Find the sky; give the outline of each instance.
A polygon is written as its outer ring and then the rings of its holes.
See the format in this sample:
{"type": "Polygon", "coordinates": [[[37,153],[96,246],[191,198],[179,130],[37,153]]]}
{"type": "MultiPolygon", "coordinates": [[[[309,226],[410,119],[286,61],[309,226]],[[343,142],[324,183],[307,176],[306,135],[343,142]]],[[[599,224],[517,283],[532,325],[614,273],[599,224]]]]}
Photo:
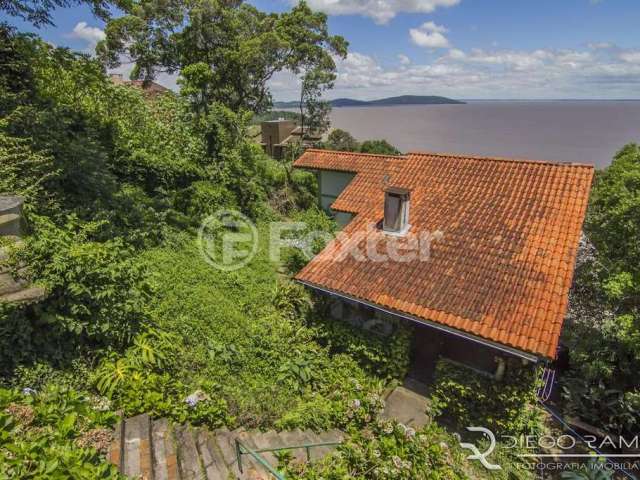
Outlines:
{"type": "MultiPolygon", "coordinates": [[[[344,36],[350,45],[347,59],[337,59],[338,75],[335,87],[326,98],[372,99],[404,94],[439,95],[463,99],[640,99],[640,2],[636,0],[307,0],[311,7],[327,13],[330,33],[344,36]]],[[[35,31],[50,43],[90,53],[103,35],[104,24],[85,7],[57,10],[53,16],[55,26],[38,30],[14,19],[6,19],[21,30],[35,31]]],[[[298,79],[287,73],[281,73],[270,82],[275,100],[292,100],[298,96],[298,79]]],[[[291,0],[250,0],[254,5],[265,11],[283,11],[291,8],[291,0]]],[[[171,87],[175,87],[175,78],[159,77],[159,82],[171,87]]]]}

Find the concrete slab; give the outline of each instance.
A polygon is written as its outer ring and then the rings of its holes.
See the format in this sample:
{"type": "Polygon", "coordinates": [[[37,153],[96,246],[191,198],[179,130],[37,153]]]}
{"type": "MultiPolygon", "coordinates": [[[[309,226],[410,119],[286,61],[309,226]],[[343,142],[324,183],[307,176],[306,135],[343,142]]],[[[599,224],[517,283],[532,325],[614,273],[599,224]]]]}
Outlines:
{"type": "Polygon", "coordinates": [[[382,414],[383,418],[394,419],[403,424],[411,427],[415,429],[419,428],[430,422],[429,418],[426,414],[429,404],[428,398],[422,395],[402,386],[398,386],[387,398],[385,408],[382,414]]]}

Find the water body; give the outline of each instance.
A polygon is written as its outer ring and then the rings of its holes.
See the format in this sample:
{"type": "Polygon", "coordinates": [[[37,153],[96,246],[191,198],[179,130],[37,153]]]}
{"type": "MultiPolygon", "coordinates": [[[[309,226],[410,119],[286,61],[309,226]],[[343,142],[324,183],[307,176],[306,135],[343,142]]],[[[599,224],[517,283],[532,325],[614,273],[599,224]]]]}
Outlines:
{"type": "Polygon", "coordinates": [[[640,142],[640,101],[470,101],[463,105],[425,105],[378,107],[350,107],[334,108],[332,112],[332,126],[346,130],[359,140],[384,138],[404,152],[423,151],[455,153],[585,163],[601,168],[610,164],[613,156],[625,143],[640,142]]]}

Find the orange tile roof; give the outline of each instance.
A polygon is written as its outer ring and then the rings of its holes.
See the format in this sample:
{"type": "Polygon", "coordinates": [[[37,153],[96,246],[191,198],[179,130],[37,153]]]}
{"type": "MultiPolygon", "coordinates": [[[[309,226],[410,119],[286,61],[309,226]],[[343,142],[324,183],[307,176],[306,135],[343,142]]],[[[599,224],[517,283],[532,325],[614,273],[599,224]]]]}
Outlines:
{"type": "Polygon", "coordinates": [[[297,274],[296,280],[355,298],[416,319],[434,323],[544,358],[555,358],[571,285],[576,255],[594,170],[588,165],[427,153],[410,153],[399,157],[309,149],[294,163],[294,167],[353,172],[357,174],[332,205],[332,209],[357,214],[342,232],[346,237],[332,242],[297,274]],[[390,236],[374,226],[383,219],[384,189],[387,185],[411,190],[409,237],[425,232],[433,233],[428,259],[415,258],[407,262],[389,260],[382,262],[345,252],[363,251],[367,240],[378,246],[376,251],[387,252],[390,236]]]}

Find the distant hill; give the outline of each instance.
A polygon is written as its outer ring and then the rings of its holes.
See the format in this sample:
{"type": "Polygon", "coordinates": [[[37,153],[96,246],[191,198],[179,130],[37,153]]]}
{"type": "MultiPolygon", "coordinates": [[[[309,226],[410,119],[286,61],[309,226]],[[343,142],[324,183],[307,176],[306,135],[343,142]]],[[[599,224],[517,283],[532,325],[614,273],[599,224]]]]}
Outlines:
{"type": "MultiPolygon", "coordinates": [[[[330,101],[332,107],[352,107],[375,106],[415,105],[442,104],[464,104],[465,102],[444,97],[438,96],[427,96],[403,95],[401,96],[391,97],[375,100],[367,101],[344,98],[335,99],[330,101]]],[[[274,108],[298,108],[300,102],[296,101],[289,101],[287,102],[274,102],[274,108]]]]}

